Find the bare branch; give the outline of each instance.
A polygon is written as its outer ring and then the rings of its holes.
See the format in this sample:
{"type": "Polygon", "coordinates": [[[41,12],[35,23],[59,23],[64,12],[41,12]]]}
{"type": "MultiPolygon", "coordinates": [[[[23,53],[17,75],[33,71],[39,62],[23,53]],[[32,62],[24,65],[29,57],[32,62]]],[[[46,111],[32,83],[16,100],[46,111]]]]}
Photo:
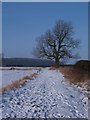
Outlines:
{"type": "Polygon", "coordinates": [[[51,30],[49,30],[44,34],[39,37],[37,41],[38,41],[38,43],[37,47],[35,51],[35,53],[38,57],[42,57],[53,60],[53,59],[55,60],[57,65],[59,65],[59,60],[60,60],[67,57],[68,58],[75,58],[75,55],[72,54],[73,49],[77,48],[79,45],[80,41],[78,39],[74,39],[73,36],[73,27],[71,23],[70,22],[66,22],[62,20],[58,20],[60,21],[57,21],[55,27],[51,30]]]}

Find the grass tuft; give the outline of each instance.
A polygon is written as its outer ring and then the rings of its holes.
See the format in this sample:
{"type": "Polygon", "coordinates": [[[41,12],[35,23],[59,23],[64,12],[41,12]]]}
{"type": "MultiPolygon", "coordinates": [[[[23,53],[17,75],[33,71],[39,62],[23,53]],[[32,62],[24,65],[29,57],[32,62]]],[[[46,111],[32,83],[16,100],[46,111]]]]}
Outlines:
{"type": "Polygon", "coordinates": [[[27,80],[30,80],[34,78],[32,77],[36,77],[37,73],[34,73],[29,76],[25,76],[21,78],[21,79],[11,83],[12,84],[5,86],[7,87],[2,87],[4,88],[0,89],[0,93],[4,93],[4,92],[12,89],[17,88],[24,85],[27,80]]]}

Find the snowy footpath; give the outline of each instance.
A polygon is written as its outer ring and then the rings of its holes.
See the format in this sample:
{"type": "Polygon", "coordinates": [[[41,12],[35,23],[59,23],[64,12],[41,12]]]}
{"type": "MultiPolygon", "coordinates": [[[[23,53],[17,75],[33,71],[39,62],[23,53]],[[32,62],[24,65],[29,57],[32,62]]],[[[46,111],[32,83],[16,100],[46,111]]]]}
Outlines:
{"type": "Polygon", "coordinates": [[[69,118],[88,118],[88,100],[81,88],[73,85],[70,85],[69,82],[65,81],[65,80],[62,74],[57,70],[49,70],[49,68],[44,68],[38,73],[37,77],[27,81],[25,85],[17,89],[12,90],[3,94],[2,99],[2,103],[0,103],[0,108],[2,108],[2,117],[5,118],[9,118],[7,117],[14,118],[55,118],[64,118],[62,117],[69,118]]]}

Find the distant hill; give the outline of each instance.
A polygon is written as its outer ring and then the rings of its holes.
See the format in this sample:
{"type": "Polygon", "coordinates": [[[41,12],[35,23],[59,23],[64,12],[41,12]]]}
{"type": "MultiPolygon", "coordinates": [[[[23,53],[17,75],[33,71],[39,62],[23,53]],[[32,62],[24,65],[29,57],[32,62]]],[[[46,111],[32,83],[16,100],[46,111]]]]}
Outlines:
{"type": "MultiPolygon", "coordinates": [[[[18,67],[16,66],[21,67],[47,67],[55,65],[55,62],[50,60],[34,59],[35,58],[3,58],[2,65],[3,66],[7,67],[11,66],[15,66],[18,67]]],[[[0,64],[0,66],[1,66],[1,65],[0,64]]]]}

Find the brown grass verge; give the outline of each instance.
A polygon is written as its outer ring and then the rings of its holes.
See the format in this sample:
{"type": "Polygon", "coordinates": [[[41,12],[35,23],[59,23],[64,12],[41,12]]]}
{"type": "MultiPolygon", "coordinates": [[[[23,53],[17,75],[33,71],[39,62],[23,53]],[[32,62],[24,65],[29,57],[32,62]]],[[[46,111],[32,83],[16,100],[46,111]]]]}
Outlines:
{"type": "Polygon", "coordinates": [[[42,68],[43,67],[39,67],[33,68],[35,67],[31,68],[33,67],[21,67],[23,68],[19,67],[12,67],[6,68],[2,67],[1,69],[0,67],[0,70],[41,70],[42,68]]]}
{"type": "Polygon", "coordinates": [[[7,85],[7,86],[2,88],[1,90],[0,88],[0,93],[4,93],[4,92],[12,89],[15,88],[19,87],[20,85],[23,86],[27,80],[30,80],[34,77],[36,77],[37,73],[34,73],[29,76],[25,76],[19,80],[18,80],[14,82],[11,83],[13,84],[7,85]]]}
{"type": "Polygon", "coordinates": [[[80,69],[76,69],[72,67],[62,67],[64,68],[59,68],[60,72],[65,75],[63,76],[71,81],[71,82],[76,83],[85,82],[90,79],[90,77],[87,71],[82,70],[80,69]]]}
{"type": "Polygon", "coordinates": [[[70,66],[66,67],[61,67],[57,68],[55,67],[51,67],[50,70],[60,70],[60,71],[64,76],[64,77],[72,83],[77,84],[81,83],[85,83],[86,82],[87,84],[90,79],[90,72],[80,69],[77,69],[72,66],[68,67],[70,66]]]}
{"type": "Polygon", "coordinates": [[[60,66],[59,68],[55,67],[50,67],[49,70],[59,70],[60,66]]]}
{"type": "Polygon", "coordinates": [[[1,69],[0,67],[0,70],[32,70],[32,68],[30,67],[26,67],[20,68],[22,67],[18,68],[20,67],[12,67],[6,68],[2,67],[1,69]]]}
{"type": "Polygon", "coordinates": [[[72,83],[76,85],[78,85],[83,88],[87,91],[90,91],[90,71],[86,71],[82,69],[76,69],[72,67],[63,67],[65,68],[60,68],[60,72],[63,74],[67,81],[68,80],[72,85],[72,83]]]}
{"type": "MultiPolygon", "coordinates": [[[[14,68],[14,70],[32,70],[32,68],[28,67],[24,67],[26,68],[14,68]]],[[[13,70],[12,68],[11,70],[13,70]]]]}

